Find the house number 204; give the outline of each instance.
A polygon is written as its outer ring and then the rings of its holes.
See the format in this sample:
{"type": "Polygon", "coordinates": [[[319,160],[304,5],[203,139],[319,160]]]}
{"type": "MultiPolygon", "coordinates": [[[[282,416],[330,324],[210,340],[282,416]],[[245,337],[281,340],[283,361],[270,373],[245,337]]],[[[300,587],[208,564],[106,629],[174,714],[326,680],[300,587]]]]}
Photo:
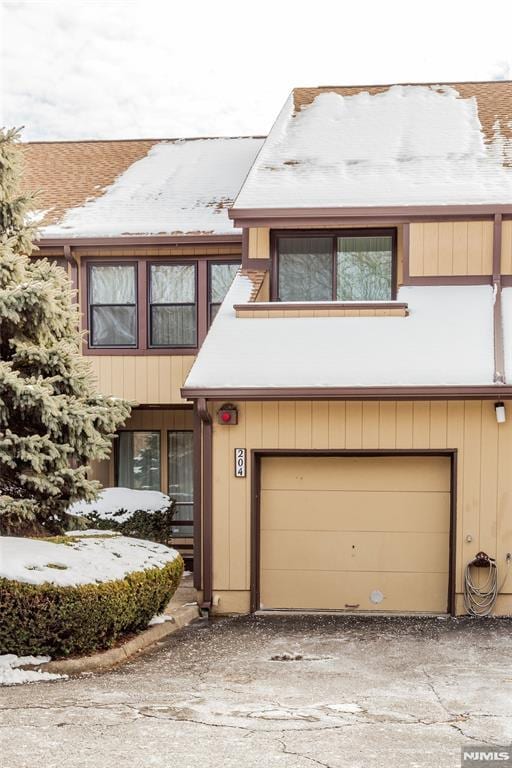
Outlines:
{"type": "Polygon", "coordinates": [[[235,448],[234,454],[235,464],[235,477],[246,477],[246,448],[235,448]]]}

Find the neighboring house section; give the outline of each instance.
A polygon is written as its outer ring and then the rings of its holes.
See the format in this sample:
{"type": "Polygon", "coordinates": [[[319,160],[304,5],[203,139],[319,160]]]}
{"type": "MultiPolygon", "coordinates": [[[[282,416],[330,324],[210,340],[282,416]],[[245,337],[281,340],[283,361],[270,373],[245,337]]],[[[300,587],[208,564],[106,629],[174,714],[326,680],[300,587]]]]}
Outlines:
{"type": "Polygon", "coordinates": [[[202,471],[196,482],[196,514],[201,506],[202,553],[195,576],[205,608],[221,612],[273,609],[463,613],[463,569],[481,549],[497,561],[500,592],[494,612],[512,615],[512,165],[512,82],[296,89],[287,101],[255,161],[228,215],[243,232],[242,272],[238,274],[186,380],[182,395],[193,401],[202,436],[196,448],[202,471]]]}
{"type": "Polygon", "coordinates": [[[78,294],[84,338],[83,353],[89,360],[100,391],[133,401],[132,417],[120,432],[110,461],[94,465],[94,476],[105,484],[164,491],[178,502],[176,532],[180,545],[193,545],[193,409],[179,393],[196,355],[241,262],[241,230],[234,229],[226,214],[263,141],[257,138],[68,142],[21,144],[25,162],[25,188],[39,193],[36,199],[40,229],[39,251],[34,255],[50,257],[68,269],[78,294]]]}

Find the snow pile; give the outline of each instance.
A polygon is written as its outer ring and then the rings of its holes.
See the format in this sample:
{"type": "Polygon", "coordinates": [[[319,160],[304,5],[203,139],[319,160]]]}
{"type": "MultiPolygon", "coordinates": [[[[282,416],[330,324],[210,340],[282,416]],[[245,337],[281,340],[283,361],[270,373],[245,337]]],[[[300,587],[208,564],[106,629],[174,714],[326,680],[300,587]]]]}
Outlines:
{"type": "Polygon", "coordinates": [[[30,584],[42,584],[47,582],[60,586],[75,586],[81,584],[98,583],[121,579],[129,573],[164,566],[178,557],[177,551],[164,545],[144,540],[113,535],[90,536],[87,531],[78,533],[79,539],[70,538],[68,543],[59,543],[35,539],[12,537],[0,537],[0,577],[30,584]]]}
{"type": "Polygon", "coordinates": [[[68,514],[78,517],[82,516],[95,515],[103,520],[114,520],[120,523],[125,522],[137,511],[153,512],[164,511],[169,508],[171,501],[167,495],[158,491],[148,491],[136,490],[120,487],[103,489],[96,500],[91,502],[81,501],[75,503],[69,507],[68,514]]]}
{"type": "Polygon", "coordinates": [[[241,273],[235,279],[200,351],[185,384],[185,388],[316,387],[475,385],[492,385],[494,373],[493,316],[493,294],[491,286],[453,286],[401,287],[396,300],[409,304],[409,316],[359,317],[237,318],[232,305],[249,301],[253,283],[241,273]]]}
{"type": "Polygon", "coordinates": [[[63,675],[34,670],[28,670],[20,668],[27,666],[39,666],[50,661],[50,657],[46,656],[36,657],[32,656],[20,657],[13,654],[0,655],[0,685],[7,686],[19,684],[27,682],[45,681],[68,677],[63,675]]]}
{"type": "Polygon", "coordinates": [[[262,139],[248,138],[224,138],[170,141],[156,144],[145,157],[134,163],[107,188],[103,195],[80,206],[67,211],[61,222],[43,227],[40,235],[47,237],[79,237],[169,234],[173,235],[207,233],[222,234],[235,232],[227,214],[227,209],[232,203],[262,143],[262,139]]]}
{"type": "Polygon", "coordinates": [[[476,98],[459,98],[455,88],[448,86],[397,86],[375,95],[363,91],[355,95],[343,96],[333,92],[323,92],[309,105],[294,113],[293,96],[287,101],[254,164],[234,205],[234,209],[311,207],[470,204],[510,203],[512,199],[512,167],[505,167],[504,161],[512,156],[512,141],[503,136],[497,119],[494,140],[487,144],[479,119],[476,98]]]}
{"type": "Polygon", "coordinates": [[[174,618],[167,614],[158,614],[153,617],[148,623],[148,627],[151,626],[157,625],[168,622],[173,622],[174,618]]]}
{"type": "Polygon", "coordinates": [[[502,297],[503,319],[504,339],[505,365],[506,381],[512,383],[512,287],[503,288],[502,297]]]}

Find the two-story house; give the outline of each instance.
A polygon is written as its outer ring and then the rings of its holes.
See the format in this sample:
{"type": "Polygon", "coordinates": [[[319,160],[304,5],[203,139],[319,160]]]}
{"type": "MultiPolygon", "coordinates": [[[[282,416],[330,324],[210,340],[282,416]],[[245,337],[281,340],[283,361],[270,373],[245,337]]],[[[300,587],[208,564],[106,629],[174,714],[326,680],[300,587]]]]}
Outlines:
{"type": "Polygon", "coordinates": [[[145,158],[110,174],[118,177],[105,192],[84,190],[95,199],[69,203],[43,231],[43,252],[64,254],[79,279],[86,342],[102,390],[134,399],[140,404],[116,442],[115,459],[95,472],[107,484],[134,485],[133,462],[141,450],[160,452],[160,485],[179,500],[181,520],[194,520],[194,580],[204,607],[219,613],[290,609],[462,614],[464,567],[481,549],[497,561],[500,592],[494,612],[512,615],[512,82],[294,89],[266,138],[156,144],[149,150],[132,141],[145,158]]]}

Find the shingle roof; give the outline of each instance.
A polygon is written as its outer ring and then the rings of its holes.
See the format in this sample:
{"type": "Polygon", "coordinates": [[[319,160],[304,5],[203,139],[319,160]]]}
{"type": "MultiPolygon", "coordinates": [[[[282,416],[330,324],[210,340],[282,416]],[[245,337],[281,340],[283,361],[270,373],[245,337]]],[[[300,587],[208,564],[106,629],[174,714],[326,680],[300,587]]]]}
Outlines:
{"type": "Polygon", "coordinates": [[[512,205],[512,81],[489,82],[300,88],[293,91],[272,128],[233,206],[234,212],[246,209],[279,209],[502,204],[512,205]]]}
{"type": "Polygon", "coordinates": [[[226,211],[232,203],[262,143],[262,139],[257,137],[119,141],[48,142],[20,145],[25,159],[24,187],[28,191],[40,191],[36,204],[41,217],[38,221],[43,236],[58,237],[114,237],[126,235],[179,234],[222,234],[235,232],[226,211]]]}

